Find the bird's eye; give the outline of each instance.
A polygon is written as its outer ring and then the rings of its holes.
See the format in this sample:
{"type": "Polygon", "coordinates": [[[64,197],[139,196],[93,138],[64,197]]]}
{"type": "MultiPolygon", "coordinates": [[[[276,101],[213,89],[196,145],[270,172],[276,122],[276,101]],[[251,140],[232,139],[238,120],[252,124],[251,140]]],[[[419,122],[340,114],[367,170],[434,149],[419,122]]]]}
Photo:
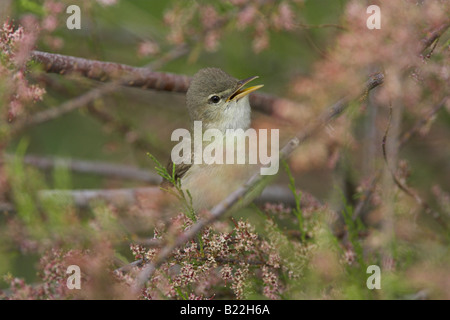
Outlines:
{"type": "Polygon", "coordinates": [[[215,95],[211,97],[210,100],[210,101],[214,103],[218,103],[221,99],[219,96],[215,95]]]}

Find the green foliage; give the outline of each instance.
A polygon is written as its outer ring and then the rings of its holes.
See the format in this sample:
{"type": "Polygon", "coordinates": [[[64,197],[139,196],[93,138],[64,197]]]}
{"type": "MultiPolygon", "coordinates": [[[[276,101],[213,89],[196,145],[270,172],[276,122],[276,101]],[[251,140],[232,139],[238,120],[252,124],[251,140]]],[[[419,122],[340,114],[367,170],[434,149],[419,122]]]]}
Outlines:
{"type": "MultiPolygon", "coordinates": [[[[27,140],[23,139],[19,144],[16,152],[13,158],[7,163],[7,173],[10,178],[11,190],[18,216],[25,224],[29,232],[35,236],[42,237],[54,234],[63,234],[68,222],[72,208],[72,204],[70,195],[64,194],[56,194],[50,197],[40,196],[40,191],[48,189],[47,185],[44,178],[39,172],[32,168],[24,166],[23,157],[26,151],[28,144],[27,140]]],[[[70,188],[70,173],[66,167],[61,166],[57,166],[53,174],[54,181],[53,188],[62,190],[70,188]]]]}
{"type": "Polygon", "coordinates": [[[193,207],[192,201],[192,197],[189,190],[183,190],[182,188],[180,179],[176,177],[175,170],[176,168],[174,163],[170,173],[154,156],[149,153],[146,154],[152,159],[152,161],[156,164],[155,169],[158,174],[164,179],[170,182],[174,188],[160,188],[175,196],[180,202],[182,207],[182,211],[186,214],[186,216],[194,222],[197,220],[196,212],[193,207]]]}
{"type": "Polygon", "coordinates": [[[294,178],[292,174],[286,161],[283,161],[283,165],[288,175],[289,179],[289,188],[293,194],[295,199],[295,207],[293,210],[293,212],[296,217],[298,221],[299,233],[300,231],[302,241],[306,241],[306,231],[304,219],[300,205],[301,197],[301,192],[297,192],[294,178]]]}
{"type": "Polygon", "coordinates": [[[33,177],[28,176],[23,164],[23,159],[28,143],[25,139],[22,139],[17,148],[14,159],[7,167],[8,175],[11,177],[10,181],[12,192],[17,210],[17,213],[21,220],[33,230],[36,225],[36,231],[39,228],[41,220],[37,207],[36,192],[42,184],[42,181],[35,173],[33,177]]]}
{"type": "MultiPolygon", "coordinates": [[[[171,187],[165,188],[161,187],[161,189],[175,196],[178,200],[181,206],[181,211],[193,222],[197,222],[197,214],[193,208],[192,197],[189,190],[183,190],[181,184],[181,180],[176,177],[176,167],[174,163],[173,163],[171,172],[168,171],[154,156],[149,153],[147,154],[152,160],[156,165],[155,169],[158,174],[164,179],[168,181],[172,184],[173,188],[171,187]]],[[[201,251],[203,255],[203,241],[201,235],[197,235],[197,239],[200,247],[200,251],[201,251]]]]}
{"type": "Polygon", "coordinates": [[[342,215],[346,226],[349,239],[356,256],[356,260],[361,268],[365,269],[366,266],[363,257],[363,249],[362,244],[360,240],[360,234],[365,228],[359,217],[355,219],[353,216],[353,207],[349,204],[348,204],[347,200],[342,193],[342,199],[344,207],[342,211],[342,215]]]}
{"type": "Polygon", "coordinates": [[[38,3],[35,2],[37,1],[27,0],[20,0],[16,2],[18,2],[20,10],[21,10],[33,13],[39,16],[43,16],[45,12],[44,8],[43,8],[42,4],[38,3]]]}

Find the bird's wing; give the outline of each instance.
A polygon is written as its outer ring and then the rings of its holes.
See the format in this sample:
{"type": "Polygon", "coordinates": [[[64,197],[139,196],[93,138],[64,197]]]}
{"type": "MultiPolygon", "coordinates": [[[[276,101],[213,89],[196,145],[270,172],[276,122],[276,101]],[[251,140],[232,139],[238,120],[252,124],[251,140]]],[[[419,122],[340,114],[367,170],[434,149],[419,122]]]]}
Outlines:
{"type": "MultiPolygon", "coordinates": [[[[175,166],[175,180],[181,179],[190,168],[193,164],[188,164],[182,163],[175,166]]],[[[167,188],[173,186],[172,182],[165,179],[161,182],[161,187],[167,188]]],[[[170,159],[166,167],[168,173],[172,175],[173,167],[173,161],[170,159]]]]}

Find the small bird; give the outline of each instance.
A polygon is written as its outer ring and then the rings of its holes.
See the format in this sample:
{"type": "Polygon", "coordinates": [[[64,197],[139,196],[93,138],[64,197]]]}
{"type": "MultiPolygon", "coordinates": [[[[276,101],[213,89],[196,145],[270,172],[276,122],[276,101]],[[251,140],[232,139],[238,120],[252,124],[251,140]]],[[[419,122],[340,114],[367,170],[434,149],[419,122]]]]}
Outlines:
{"type": "MultiPolygon", "coordinates": [[[[210,129],[218,129],[226,139],[228,129],[240,129],[247,130],[251,123],[251,108],[248,95],[264,86],[260,85],[245,88],[244,86],[258,77],[254,76],[240,81],[218,68],[206,68],[198,71],[193,77],[186,95],[186,103],[191,122],[191,133],[193,129],[194,121],[201,121],[203,131],[210,129]]],[[[210,209],[247,181],[254,172],[252,166],[256,168],[257,164],[235,164],[220,164],[216,163],[208,164],[179,164],[175,166],[175,178],[180,179],[182,190],[188,190],[192,197],[192,202],[194,210],[210,209]]],[[[172,172],[174,162],[170,161],[167,167],[168,172],[172,172]]],[[[166,188],[171,185],[169,181],[164,180],[161,185],[166,188]]],[[[202,144],[204,149],[207,144],[202,144]]]]}

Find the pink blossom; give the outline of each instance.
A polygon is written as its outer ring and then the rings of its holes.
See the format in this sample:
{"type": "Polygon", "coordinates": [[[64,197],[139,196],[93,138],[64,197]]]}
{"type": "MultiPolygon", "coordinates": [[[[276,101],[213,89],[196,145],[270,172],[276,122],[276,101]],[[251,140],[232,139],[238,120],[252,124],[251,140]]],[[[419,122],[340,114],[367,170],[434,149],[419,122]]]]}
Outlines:
{"type": "Polygon", "coordinates": [[[205,38],[205,49],[210,52],[216,51],[219,45],[219,43],[220,35],[218,31],[214,30],[212,31],[207,32],[205,38]]]}
{"type": "Polygon", "coordinates": [[[278,9],[278,13],[277,11],[273,16],[272,21],[275,27],[280,30],[286,30],[288,31],[293,30],[295,25],[294,20],[294,14],[289,4],[285,2],[283,2],[279,5],[278,9]]]}
{"type": "Polygon", "coordinates": [[[44,3],[44,7],[48,13],[53,14],[57,14],[61,13],[64,9],[64,5],[63,3],[51,0],[46,0],[44,3]]]}
{"type": "Polygon", "coordinates": [[[279,6],[279,11],[281,23],[282,28],[286,30],[292,30],[294,27],[294,14],[291,8],[288,3],[284,2],[279,6]]]}
{"type": "Polygon", "coordinates": [[[237,20],[237,27],[241,29],[243,29],[248,26],[252,24],[256,16],[257,12],[257,8],[253,5],[247,5],[243,10],[238,13],[237,20]]]}
{"type": "Polygon", "coordinates": [[[203,25],[205,29],[211,29],[217,22],[219,17],[217,12],[213,6],[209,5],[206,6],[201,8],[200,12],[202,25],[203,25]]]}
{"type": "Polygon", "coordinates": [[[149,40],[145,40],[140,43],[138,49],[138,55],[141,57],[145,57],[154,55],[158,53],[159,53],[160,49],[158,44],[156,42],[149,40]]]}
{"type": "Polygon", "coordinates": [[[58,22],[57,17],[53,15],[50,15],[45,17],[42,23],[42,28],[47,31],[51,32],[55,30],[57,28],[58,22]]]}

